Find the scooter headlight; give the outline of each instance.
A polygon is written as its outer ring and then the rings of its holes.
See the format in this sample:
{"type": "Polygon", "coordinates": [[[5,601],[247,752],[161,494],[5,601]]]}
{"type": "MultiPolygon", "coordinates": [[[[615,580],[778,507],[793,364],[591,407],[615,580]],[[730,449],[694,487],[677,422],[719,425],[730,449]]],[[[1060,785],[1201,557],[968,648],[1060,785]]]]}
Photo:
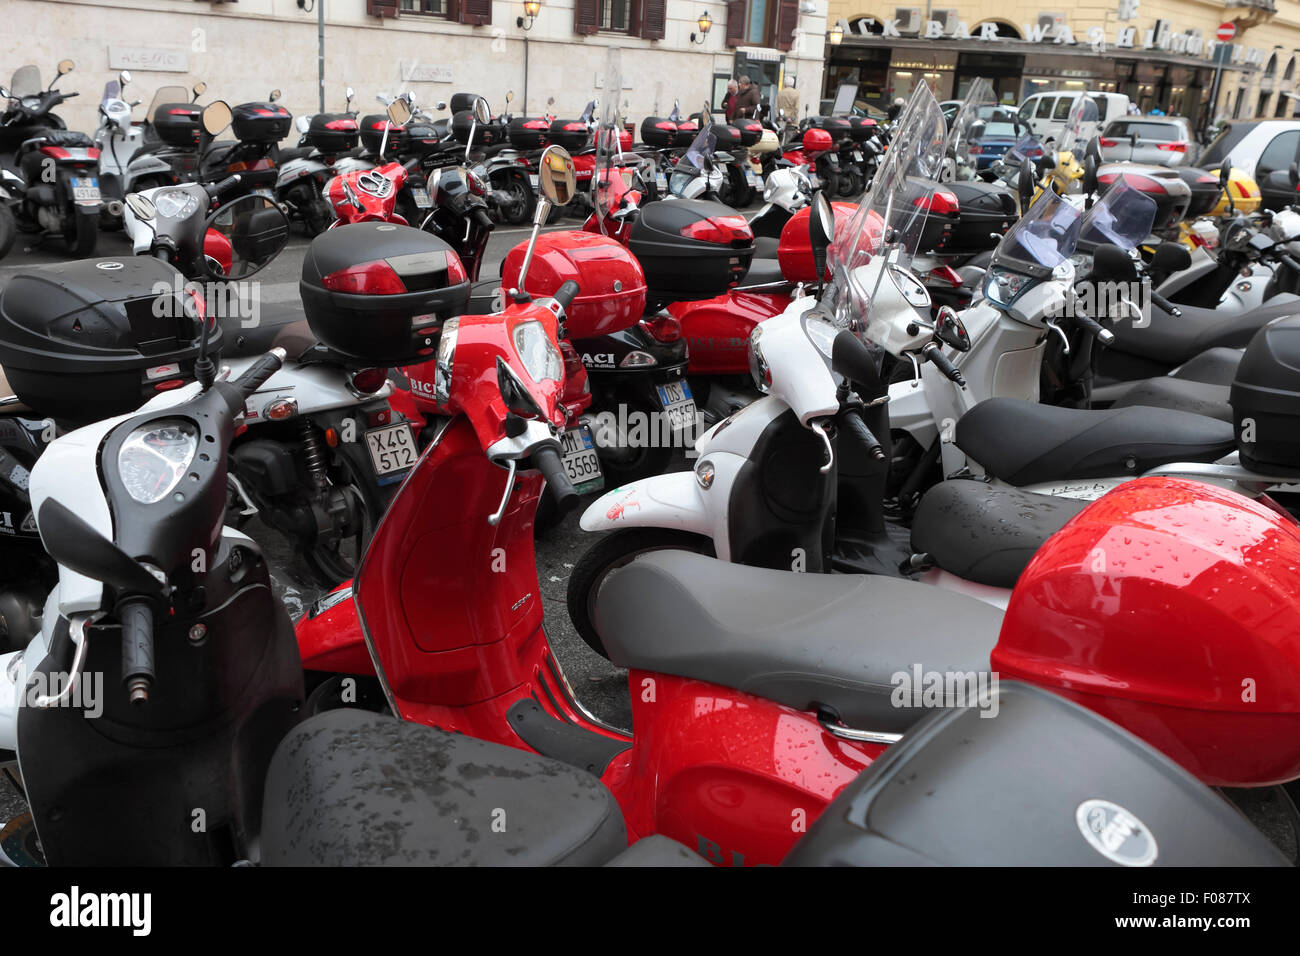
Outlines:
{"type": "Polygon", "coordinates": [[[196,195],[189,191],[178,189],[172,189],[160,192],[151,197],[156,213],[163,218],[183,220],[193,214],[198,207],[199,201],[196,195]]]}
{"type": "Polygon", "coordinates": [[[527,372],[535,382],[553,381],[558,382],[563,381],[563,359],[558,349],[547,334],[541,323],[536,321],[526,321],[518,324],[513,331],[513,341],[517,352],[527,372]]]}
{"type": "Polygon", "coordinates": [[[772,381],[771,371],[764,357],[761,344],[762,330],[761,325],[755,327],[748,340],[748,359],[750,372],[756,386],[760,392],[767,393],[772,381]]]}
{"type": "Polygon", "coordinates": [[[145,504],[156,503],[173,491],[181,481],[195,456],[198,444],[198,429],[190,422],[180,419],[155,420],[134,429],[121,444],[117,460],[117,474],[128,493],[135,501],[145,504]]]}
{"type": "Polygon", "coordinates": [[[434,401],[444,406],[449,400],[459,322],[459,317],[451,317],[444,322],[441,331],[435,361],[434,401]]]}

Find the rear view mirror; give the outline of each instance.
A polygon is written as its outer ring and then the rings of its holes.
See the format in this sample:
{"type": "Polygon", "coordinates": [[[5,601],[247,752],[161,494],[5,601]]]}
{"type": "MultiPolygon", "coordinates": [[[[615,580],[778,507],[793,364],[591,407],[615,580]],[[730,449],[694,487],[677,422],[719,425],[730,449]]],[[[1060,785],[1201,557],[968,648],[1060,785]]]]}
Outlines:
{"type": "Polygon", "coordinates": [[[815,270],[818,277],[823,276],[825,271],[826,252],[834,237],[835,231],[835,219],[833,209],[823,193],[819,191],[813,201],[809,220],[810,242],[814,260],[815,270]]]}
{"type": "Polygon", "coordinates": [[[511,103],[514,97],[513,90],[508,90],[506,96],[506,102],[507,104],[511,103]]]}
{"type": "Polygon", "coordinates": [[[165,592],[165,586],[140,564],[57,499],[48,498],[41,504],[37,518],[38,529],[48,554],[61,565],[120,591],[159,597],[165,592]]]}
{"type": "Polygon", "coordinates": [[[1219,171],[1219,185],[1220,189],[1225,188],[1230,180],[1231,170],[1230,162],[1225,160],[1219,171]]]}
{"type": "Polygon", "coordinates": [[[412,111],[408,102],[403,98],[399,97],[392,102],[388,107],[386,112],[390,122],[398,126],[404,126],[412,119],[412,111]]]}
{"type": "Polygon", "coordinates": [[[553,204],[563,206],[568,204],[574,197],[576,190],[576,177],[575,164],[570,154],[564,148],[552,145],[544,151],[539,162],[539,185],[548,200],[553,204]]]}
{"type": "Polygon", "coordinates": [[[439,111],[445,110],[447,107],[446,101],[439,100],[435,102],[435,109],[439,111]]]}
{"type": "Polygon", "coordinates": [[[59,62],[57,69],[58,75],[62,76],[73,71],[75,64],[73,60],[69,59],[66,59],[59,62]]]}
{"type": "Polygon", "coordinates": [[[269,102],[275,102],[281,97],[281,92],[278,88],[271,91],[268,98],[269,102]]]}
{"type": "Polygon", "coordinates": [[[207,87],[205,82],[201,81],[192,86],[192,91],[194,99],[195,100],[206,92],[207,87]]]}
{"type": "Polygon", "coordinates": [[[482,97],[478,97],[475,101],[473,110],[475,119],[479,124],[488,124],[491,120],[491,111],[487,100],[482,97]]]}
{"type": "Polygon", "coordinates": [[[130,193],[125,198],[125,202],[135,217],[139,220],[145,222],[153,220],[156,215],[156,210],[151,200],[139,193],[130,193]]]}
{"type": "Polygon", "coordinates": [[[346,101],[350,102],[355,96],[355,91],[351,86],[347,86],[345,90],[345,95],[346,101]]]}
{"type": "Polygon", "coordinates": [[[218,100],[205,107],[202,113],[203,128],[210,135],[215,137],[230,126],[233,118],[230,107],[223,101],[218,100]]]}
{"type": "Polygon", "coordinates": [[[938,311],[936,319],[935,330],[936,337],[945,344],[961,352],[967,352],[971,349],[972,344],[967,331],[957,312],[950,306],[942,306],[938,311]]]}
{"type": "Polygon", "coordinates": [[[258,272],[273,260],[287,244],[289,237],[289,223],[284,214],[272,200],[264,196],[254,194],[241,197],[220,207],[210,215],[204,224],[204,274],[213,279],[244,279],[258,272]]]}
{"type": "Polygon", "coordinates": [[[1017,187],[1021,210],[1027,211],[1032,202],[1036,185],[1037,175],[1035,165],[1031,160],[1025,159],[1021,165],[1017,182],[1017,187]]]}
{"type": "Polygon", "coordinates": [[[123,90],[131,81],[131,74],[127,71],[121,71],[119,74],[119,85],[123,90]]]}
{"type": "Polygon", "coordinates": [[[1082,187],[1084,194],[1090,196],[1098,191],[1098,170],[1099,164],[1096,156],[1090,154],[1085,156],[1084,165],[1084,173],[1082,181],[1082,187]]]}
{"type": "Polygon", "coordinates": [[[1151,266],[1153,270],[1166,275],[1170,275],[1191,268],[1191,258],[1190,253],[1186,246],[1176,242],[1163,242],[1156,249],[1152,257],[1151,266]]]}
{"type": "Polygon", "coordinates": [[[546,421],[546,414],[530,391],[521,381],[505,361],[498,355],[497,360],[497,369],[498,387],[507,408],[513,414],[525,419],[546,421]]]}

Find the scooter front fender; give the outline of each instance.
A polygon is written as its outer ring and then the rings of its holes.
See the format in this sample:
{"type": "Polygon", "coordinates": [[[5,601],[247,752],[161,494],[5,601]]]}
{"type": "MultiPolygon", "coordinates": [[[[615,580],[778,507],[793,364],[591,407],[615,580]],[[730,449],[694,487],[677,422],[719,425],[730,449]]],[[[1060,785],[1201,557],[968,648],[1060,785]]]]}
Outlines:
{"type": "Polygon", "coordinates": [[[693,471],[685,471],[650,477],[632,482],[606,493],[589,506],[581,517],[580,526],[585,531],[602,531],[630,527],[653,527],[685,530],[712,537],[714,525],[713,516],[693,471]]]}

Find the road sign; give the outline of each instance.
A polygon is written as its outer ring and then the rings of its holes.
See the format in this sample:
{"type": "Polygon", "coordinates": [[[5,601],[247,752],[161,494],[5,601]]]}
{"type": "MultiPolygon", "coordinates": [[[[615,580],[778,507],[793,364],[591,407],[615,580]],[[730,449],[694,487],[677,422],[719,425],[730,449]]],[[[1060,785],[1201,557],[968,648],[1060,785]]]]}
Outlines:
{"type": "Polygon", "coordinates": [[[1221,23],[1216,32],[1216,38],[1222,42],[1227,42],[1233,39],[1236,34],[1236,28],[1234,23],[1230,22],[1221,23]]]}

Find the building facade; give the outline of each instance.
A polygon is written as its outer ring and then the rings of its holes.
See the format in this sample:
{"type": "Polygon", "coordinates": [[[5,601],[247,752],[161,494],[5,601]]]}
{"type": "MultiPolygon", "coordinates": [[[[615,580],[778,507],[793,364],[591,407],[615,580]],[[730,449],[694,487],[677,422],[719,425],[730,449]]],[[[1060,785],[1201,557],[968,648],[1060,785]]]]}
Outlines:
{"type": "Polygon", "coordinates": [[[318,111],[318,4],[324,4],[324,109],[342,110],[347,85],[357,90],[356,107],[364,113],[381,110],[375,94],[410,90],[425,108],[462,90],[486,96],[496,112],[504,110],[506,93],[513,92],[512,113],[578,115],[588,100],[602,95],[606,47],[622,48],[623,96],[629,119],[666,114],[679,99],[684,112],[697,111],[706,99],[719,103],[728,79],[744,71],[755,78],[765,95],[774,96],[783,77],[795,77],[813,108],[823,85],[826,0],[541,0],[531,18],[521,0],[30,0],[4,0],[5,31],[0,43],[0,79],[27,63],[38,65],[47,84],[60,58],[74,59],[77,71],[59,86],[83,94],[58,110],[72,129],[94,130],[103,84],[125,68],[133,74],[128,96],[149,102],[156,87],[207,82],[209,91],[199,102],[220,98],[232,103],[265,99],[272,89],[281,89],[281,102],[296,115],[318,111]]]}
{"type": "Polygon", "coordinates": [[[1105,0],[1053,7],[1042,0],[928,0],[923,6],[872,6],[859,0],[830,0],[824,97],[834,97],[842,84],[857,85],[856,99],[883,108],[924,80],[940,99],[961,97],[975,77],[990,78],[1001,101],[1018,105],[1034,93],[1052,90],[1090,90],[1126,93],[1143,113],[1156,109],[1189,117],[1199,129],[1218,118],[1300,115],[1297,82],[1300,78],[1300,3],[1284,0],[1105,0]],[[1224,43],[1217,38],[1224,24],[1231,24],[1232,39],[1224,43]]]}

